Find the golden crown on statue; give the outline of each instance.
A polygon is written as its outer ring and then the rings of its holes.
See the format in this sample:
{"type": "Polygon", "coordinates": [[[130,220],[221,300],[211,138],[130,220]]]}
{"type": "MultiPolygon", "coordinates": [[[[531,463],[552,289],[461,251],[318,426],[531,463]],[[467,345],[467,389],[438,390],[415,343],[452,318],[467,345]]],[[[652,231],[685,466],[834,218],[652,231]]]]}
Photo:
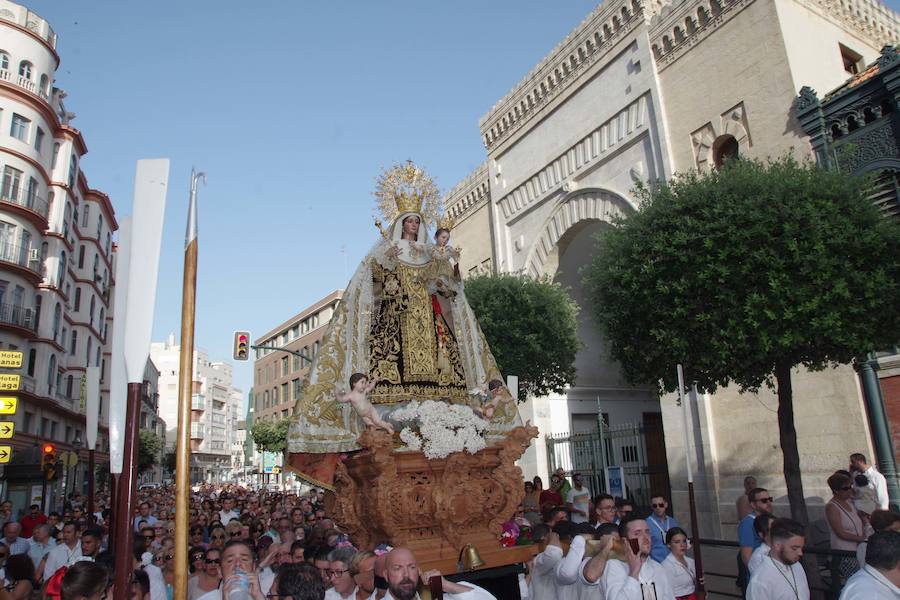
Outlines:
{"type": "Polygon", "coordinates": [[[402,214],[411,212],[420,214],[426,220],[434,222],[441,211],[441,204],[439,191],[432,178],[422,169],[409,160],[402,164],[395,164],[391,168],[384,170],[377,180],[374,194],[378,200],[378,206],[381,212],[388,220],[392,221],[402,214]]]}
{"type": "Polygon", "coordinates": [[[445,214],[437,220],[437,229],[445,229],[448,231],[452,230],[456,223],[454,218],[447,214],[445,214]]]}

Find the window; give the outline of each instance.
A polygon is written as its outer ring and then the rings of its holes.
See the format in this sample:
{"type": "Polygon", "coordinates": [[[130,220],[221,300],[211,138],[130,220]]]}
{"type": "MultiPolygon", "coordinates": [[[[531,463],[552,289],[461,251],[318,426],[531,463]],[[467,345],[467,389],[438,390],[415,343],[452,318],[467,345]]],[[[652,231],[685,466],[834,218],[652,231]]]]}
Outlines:
{"type": "Polygon", "coordinates": [[[24,142],[27,142],[30,120],[20,115],[13,113],[10,135],[24,142]]]}
{"type": "Polygon", "coordinates": [[[31,80],[32,74],[32,64],[27,61],[20,61],[19,68],[18,72],[19,76],[29,80],[31,80]]]}
{"type": "Polygon", "coordinates": [[[96,353],[95,362],[94,366],[99,367],[101,362],[102,346],[98,345],[96,349],[96,353]]]}
{"type": "Polygon", "coordinates": [[[4,169],[2,185],[2,197],[11,200],[17,200],[19,195],[19,190],[23,173],[23,172],[11,167],[7,165],[4,169]]]}
{"type": "Polygon", "coordinates": [[[96,304],[96,300],[94,295],[92,293],[89,306],[89,323],[92,328],[94,324],[94,317],[94,313],[96,304]]]}
{"type": "Polygon", "coordinates": [[[81,296],[81,288],[76,286],[74,297],[74,311],[76,312],[80,310],[81,296]]]}
{"type": "Polygon", "coordinates": [[[293,370],[296,371],[300,369],[301,367],[301,360],[300,356],[294,354],[293,359],[293,370]]]}
{"type": "Polygon", "coordinates": [[[75,186],[75,182],[77,171],[77,165],[76,158],[75,154],[72,154],[70,160],[68,176],[68,184],[70,188],[74,190],[75,186]]]}
{"type": "Polygon", "coordinates": [[[862,64],[862,56],[857,52],[839,43],[839,48],[841,55],[844,69],[848,74],[855,75],[860,72],[862,64]]]}
{"type": "Polygon", "coordinates": [[[54,311],[53,321],[52,326],[53,340],[56,341],[58,337],[60,325],[61,313],[61,304],[57,302],[54,311]]]}
{"type": "Polygon", "coordinates": [[[34,327],[37,332],[40,326],[40,322],[42,303],[42,296],[36,292],[34,302],[34,327]]]}
{"type": "Polygon", "coordinates": [[[84,267],[84,263],[85,253],[86,249],[84,245],[79,246],[78,263],[78,268],[80,269],[84,267]]]}
{"type": "Polygon", "coordinates": [[[300,399],[302,389],[301,384],[301,379],[297,378],[292,380],[293,392],[293,400],[296,401],[300,399]]]}
{"type": "Polygon", "coordinates": [[[5,70],[3,71],[9,70],[9,54],[4,51],[0,51],[0,70],[5,70]]]}
{"type": "Polygon", "coordinates": [[[70,352],[71,356],[76,354],[77,346],[77,333],[78,332],[73,329],[71,339],[70,352]]]}
{"type": "Polygon", "coordinates": [[[50,359],[48,364],[47,381],[48,386],[52,386],[55,379],[56,367],[56,356],[51,354],[50,359]]]}
{"type": "Polygon", "coordinates": [[[26,194],[26,207],[33,208],[35,204],[35,200],[37,199],[38,185],[37,180],[30,176],[28,183],[26,194]]]}
{"type": "Polygon", "coordinates": [[[90,210],[90,205],[86,204],[83,209],[81,227],[83,229],[87,228],[89,220],[90,210]]]}
{"type": "Polygon", "coordinates": [[[56,280],[57,280],[57,287],[62,289],[64,280],[66,263],[66,252],[61,250],[59,261],[56,280]]]}
{"type": "Polygon", "coordinates": [[[71,218],[71,205],[67,200],[65,208],[63,224],[63,229],[64,237],[68,238],[69,227],[69,223],[71,218]]]}
{"type": "Polygon", "coordinates": [[[29,351],[29,355],[27,369],[27,373],[29,377],[34,377],[35,370],[36,364],[36,349],[32,349],[29,351]]]}
{"type": "Polygon", "coordinates": [[[269,405],[269,392],[266,390],[263,395],[263,401],[264,399],[263,407],[268,409],[269,405]]]}
{"type": "Polygon", "coordinates": [[[86,355],[85,366],[89,366],[90,362],[90,358],[92,353],[93,347],[93,341],[92,337],[88,336],[87,341],[87,348],[86,355]]]}
{"type": "Polygon", "coordinates": [[[97,232],[96,238],[98,242],[99,242],[101,238],[101,234],[103,223],[103,219],[102,214],[98,215],[97,232]]]}
{"type": "Polygon", "coordinates": [[[54,143],[52,156],[51,159],[51,169],[55,169],[57,164],[60,147],[60,143],[54,143]]]}
{"type": "Polygon", "coordinates": [[[289,357],[283,357],[281,361],[281,374],[282,376],[286,376],[289,372],[289,357]]]}
{"type": "Polygon", "coordinates": [[[29,412],[24,412],[23,427],[23,433],[30,434],[32,430],[34,419],[34,414],[29,412]]]}
{"type": "Polygon", "coordinates": [[[42,145],[44,137],[45,137],[45,133],[42,128],[38,126],[36,129],[36,133],[34,145],[35,149],[40,153],[42,149],[42,145]]]}
{"type": "MultiPolygon", "coordinates": [[[[74,378],[72,375],[68,375],[66,379],[66,387],[65,396],[68,398],[72,398],[73,386],[74,382],[74,378]]],[[[71,428],[67,426],[67,430],[66,435],[67,436],[66,441],[69,441],[69,436],[71,432],[71,428]]]]}
{"type": "Polygon", "coordinates": [[[725,134],[716,139],[713,144],[713,159],[714,163],[717,168],[721,167],[726,160],[735,159],[739,157],[739,144],[733,135],[725,134]]]}
{"type": "Polygon", "coordinates": [[[288,401],[289,397],[289,390],[288,383],[282,383],[281,388],[280,401],[283,403],[288,401]]]}

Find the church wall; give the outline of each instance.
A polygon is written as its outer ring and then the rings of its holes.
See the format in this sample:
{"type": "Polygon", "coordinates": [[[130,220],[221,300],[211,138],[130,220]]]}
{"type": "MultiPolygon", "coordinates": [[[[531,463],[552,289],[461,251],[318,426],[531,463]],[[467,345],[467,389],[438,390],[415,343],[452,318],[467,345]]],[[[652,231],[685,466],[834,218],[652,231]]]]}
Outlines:
{"type": "Polygon", "coordinates": [[[454,227],[451,233],[451,242],[453,246],[462,250],[460,257],[460,273],[464,278],[477,273],[492,272],[492,255],[489,218],[489,205],[485,203],[470,212],[464,221],[454,227]]]}
{"type": "MultiPolygon", "coordinates": [[[[810,152],[792,112],[795,91],[783,37],[778,25],[778,17],[773,0],[750,0],[744,3],[739,2],[725,15],[734,15],[679,55],[676,47],[674,62],[659,61],[661,94],[672,155],[674,172],[682,172],[695,168],[710,168],[713,141],[720,135],[730,133],[739,141],[741,155],[761,158],[782,153],[795,146],[801,147],[804,154],[810,152]]],[[[663,35],[669,35],[669,28],[661,25],[654,30],[654,42],[661,48],[663,35]]],[[[686,12],[692,14],[691,6],[700,3],[687,3],[686,12]]]]}

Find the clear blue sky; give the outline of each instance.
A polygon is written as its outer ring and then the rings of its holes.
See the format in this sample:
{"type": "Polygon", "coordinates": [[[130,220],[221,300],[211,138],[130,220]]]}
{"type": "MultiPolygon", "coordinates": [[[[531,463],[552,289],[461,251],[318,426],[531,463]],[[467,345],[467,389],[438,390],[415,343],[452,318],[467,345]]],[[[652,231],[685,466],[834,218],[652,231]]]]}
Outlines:
{"type": "MultiPolygon", "coordinates": [[[[423,165],[446,191],[484,160],[477,120],[597,5],[595,0],[443,0],[274,1],[244,2],[202,0],[141,2],[36,0],[25,4],[52,23],[59,36],[60,67],[55,84],[69,92],[65,107],[78,115],[73,124],[83,131],[89,152],[82,164],[91,186],[109,193],[118,215],[130,214],[135,160],[168,156],[171,168],[154,332],[155,341],[179,330],[183,240],[191,165],[208,173],[209,185],[200,191],[200,266],[197,312],[197,343],[217,359],[230,359],[232,331],[246,328],[259,336],[334,289],[340,288],[377,235],[372,223],[374,179],[385,165],[410,158],[423,165]]],[[[252,362],[235,365],[236,385],[249,392],[252,362]]]]}
{"type": "MultiPolygon", "coordinates": [[[[171,166],[154,333],[155,341],[179,330],[184,229],[191,165],[207,172],[210,184],[200,191],[200,255],[196,342],[215,358],[231,360],[232,331],[247,328],[258,336],[331,291],[341,287],[377,235],[372,223],[374,179],[384,165],[410,158],[422,164],[446,191],[484,160],[477,120],[598,4],[592,0],[544,1],[434,1],[230,2],[196,1],[118,2],[41,0],[25,4],[49,21],[58,34],[61,63],[55,84],[67,91],[66,108],[78,115],[73,124],[83,131],[89,151],[82,165],[91,186],[109,193],[118,215],[130,214],[135,160],[151,157],[170,157],[171,166]],[[346,244],[347,272],[341,251],[346,244]]],[[[246,392],[251,386],[251,363],[236,364],[236,384],[246,392]]]]}

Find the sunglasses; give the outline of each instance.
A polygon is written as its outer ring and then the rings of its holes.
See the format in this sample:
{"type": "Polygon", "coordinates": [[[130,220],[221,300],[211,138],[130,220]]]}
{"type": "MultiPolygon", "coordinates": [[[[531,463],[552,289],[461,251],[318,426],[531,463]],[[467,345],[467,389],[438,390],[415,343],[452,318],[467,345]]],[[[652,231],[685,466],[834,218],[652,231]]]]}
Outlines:
{"type": "Polygon", "coordinates": [[[221,563],[221,559],[207,559],[205,560],[206,564],[213,564],[220,565],[221,563]]]}
{"type": "Polygon", "coordinates": [[[241,534],[241,532],[237,531],[235,532],[233,532],[229,535],[232,537],[239,537],[241,534]]]}
{"type": "Polygon", "coordinates": [[[666,507],[666,504],[664,503],[656,503],[652,504],[653,509],[654,508],[662,508],[666,507]]]}
{"type": "Polygon", "coordinates": [[[195,561],[204,560],[204,555],[202,554],[196,554],[191,557],[191,561],[195,561]]]}
{"type": "Polygon", "coordinates": [[[213,535],[212,534],[211,539],[217,539],[221,540],[225,538],[225,536],[223,535],[213,535]]]}
{"type": "Polygon", "coordinates": [[[775,500],[771,497],[767,497],[769,498],[760,498],[756,499],[756,502],[769,503],[771,503],[775,500]]]}
{"type": "Polygon", "coordinates": [[[156,537],[155,534],[143,534],[143,537],[146,539],[153,539],[156,537]]]}

